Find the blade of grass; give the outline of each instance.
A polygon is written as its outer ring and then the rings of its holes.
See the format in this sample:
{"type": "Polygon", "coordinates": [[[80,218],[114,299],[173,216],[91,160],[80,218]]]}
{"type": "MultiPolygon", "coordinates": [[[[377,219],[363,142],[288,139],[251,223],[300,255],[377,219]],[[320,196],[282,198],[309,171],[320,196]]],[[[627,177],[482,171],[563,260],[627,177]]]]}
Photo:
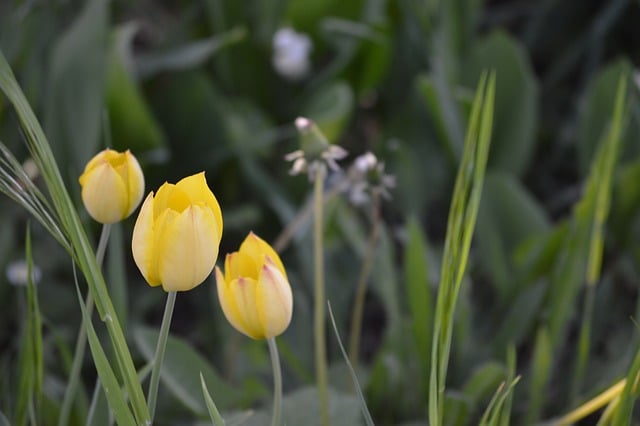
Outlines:
{"type": "Polygon", "coordinates": [[[442,263],[440,284],[437,298],[432,345],[429,397],[429,419],[432,426],[442,426],[443,404],[456,303],[465,269],[479,205],[490,142],[493,119],[493,109],[495,93],[495,73],[484,73],[481,77],[473,104],[463,153],[457,176],[449,215],[442,263]]]}
{"type": "Polygon", "coordinates": [[[349,357],[341,341],[332,311],[330,302],[328,300],[327,304],[329,317],[341,352],[349,371],[360,403],[360,407],[367,426],[373,426],[374,423],[370,414],[355,371],[350,362],[349,357]]]}
{"type": "Polygon", "coordinates": [[[30,424],[37,424],[36,414],[39,410],[42,389],[43,371],[42,334],[41,330],[42,324],[37,295],[37,290],[33,281],[31,238],[30,226],[28,223],[25,238],[25,256],[27,264],[27,285],[26,322],[23,333],[23,344],[20,352],[19,363],[19,382],[16,417],[16,424],[27,424],[27,417],[30,424]]]}
{"type": "Polygon", "coordinates": [[[210,394],[204,379],[202,373],[200,373],[200,377],[202,389],[203,394],[208,411],[211,419],[214,426],[225,426],[225,422],[218,410],[210,394]]]}
{"type": "Polygon", "coordinates": [[[80,219],[65,185],[47,139],[35,115],[18,84],[3,54],[0,51],[0,87],[14,107],[22,125],[27,146],[44,179],[55,210],[59,217],[63,228],[69,238],[72,248],[71,255],[77,263],[86,279],[100,317],[105,323],[113,346],[117,361],[121,369],[127,391],[130,396],[136,419],[140,425],[149,422],[149,412],[130,352],[107,290],[103,275],[97,263],[96,258],[80,219]]]}
{"type": "Polygon", "coordinates": [[[86,327],[89,346],[92,353],[97,372],[116,420],[119,425],[137,425],[132,413],[127,404],[124,394],[121,390],[120,386],[108,360],[93,326],[82,297],[79,286],[74,267],[73,268],[77,294],[82,313],[84,323],[86,327]]]}
{"type": "Polygon", "coordinates": [[[614,109],[609,130],[601,143],[590,174],[585,196],[575,215],[585,215],[585,229],[589,234],[588,250],[586,270],[586,291],[583,308],[582,319],[577,352],[571,387],[571,399],[575,399],[580,390],[589,358],[590,346],[591,324],[596,284],[600,276],[604,246],[604,230],[611,203],[612,181],[621,141],[624,124],[624,111],[627,75],[623,75],[619,80],[614,104],[614,109]]]}

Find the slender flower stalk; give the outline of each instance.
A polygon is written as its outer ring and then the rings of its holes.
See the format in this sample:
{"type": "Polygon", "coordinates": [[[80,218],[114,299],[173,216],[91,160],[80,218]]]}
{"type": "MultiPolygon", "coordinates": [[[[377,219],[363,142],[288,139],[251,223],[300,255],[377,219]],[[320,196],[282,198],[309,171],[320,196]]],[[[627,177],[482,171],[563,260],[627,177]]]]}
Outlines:
{"type": "MultiPolygon", "coordinates": [[[[58,422],[58,426],[64,426],[68,424],[72,405],[78,388],[81,369],[86,351],[87,335],[85,320],[83,319],[77,337],[72,365],[68,382],[65,392],[58,422]]],[[[101,269],[111,230],[111,224],[104,224],[101,233],[96,253],[97,264],[101,269]]],[[[91,317],[95,305],[90,293],[88,293],[85,300],[85,305],[88,313],[87,317],[91,317]]]]}
{"type": "Polygon", "coordinates": [[[324,263],[323,240],[324,221],[323,214],[323,198],[324,180],[326,169],[321,166],[316,169],[314,180],[314,209],[315,213],[314,232],[314,263],[315,267],[314,282],[314,328],[315,350],[317,384],[318,388],[321,412],[321,425],[329,425],[328,391],[326,348],[325,323],[326,318],[325,303],[324,263]]]}
{"type": "Polygon", "coordinates": [[[380,206],[378,193],[374,193],[372,197],[372,214],[373,212],[372,224],[368,242],[367,250],[360,273],[357,285],[351,322],[349,349],[349,358],[354,369],[358,367],[360,343],[364,305],[368,280],[373,266],[379,229],[380,217],[380,206]]]}
{"type": "Polygon", "coordinates": [[[274,400],[273,405],[272,426],[281,426],[282,396],[282,377],[279,356],[275,337],[267,338],[267,341],[269,348],[272,366],[274,381],[274,400]]]}
{"type": "Polygon", "coordinates": [[[150,413],[151,422],[153,422],[155,412],[159,382],[161,368],[164,359],[164,355],[175,304],[176,296],[175,290],[167,293],[167,298],[162,322],[156,348],[147,399],[150,413]]]}

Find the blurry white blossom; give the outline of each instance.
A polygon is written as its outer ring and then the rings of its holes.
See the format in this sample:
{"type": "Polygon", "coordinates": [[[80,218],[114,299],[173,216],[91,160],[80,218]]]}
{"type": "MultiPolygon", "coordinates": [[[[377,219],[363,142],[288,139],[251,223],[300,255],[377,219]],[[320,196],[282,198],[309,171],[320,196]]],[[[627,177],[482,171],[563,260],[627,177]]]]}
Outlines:
{"type": "Polygon", "coordinates": [[[387,199],[391,199],[390,190],[394,188],[396,184],[395,176],[385,173],[385,166],[383,162],[379,161],[373,153],[369,152],[357,157],[350,168],[351,184],[347,186],[346,190],[349,200],[355,205],[362,205],[368,203],[372,194],[387,199]]]}
{"type": "Polygon", "coordinates": [[[296,175],[306,171],[311,181],[320,167],[325,171],[327,166],[331,171],[339,171],[340,167],[336,162],[346,157],[347,151],[338,145],[329,144],[325,137],[313,121],[304,117],[298,117],[295,121],[296,128],[301,136],[301,149],[297,150],[286,155],[284,160],[294,162],[289,174],[296,175]]]}
{"type": "MultiPolygon", "coordinates": [[[[28,271],[27,262],[24,260],[17,260],[12,262],[7,266],[6,271],[6,276],[9,282],[14,285],[18,286],[22,286],[27,285],[28,271]]],[[[32,271],[31,269],[33,283],[36,284],[40,281],[42,274],[40,269],[37,265],[32,265],[32,271]]]]}
{"type": "Polygon", "coordinates": [[[277,73],[283,77],[292,80],[298,80],[306,76],[310,69],[310,63],[309,56],[312,49],[312,44],[311,40],[306,34],[297,32],[290,27],[280,28],[274,35],[273,40],[273,49],[272,64],[277,73]]]}

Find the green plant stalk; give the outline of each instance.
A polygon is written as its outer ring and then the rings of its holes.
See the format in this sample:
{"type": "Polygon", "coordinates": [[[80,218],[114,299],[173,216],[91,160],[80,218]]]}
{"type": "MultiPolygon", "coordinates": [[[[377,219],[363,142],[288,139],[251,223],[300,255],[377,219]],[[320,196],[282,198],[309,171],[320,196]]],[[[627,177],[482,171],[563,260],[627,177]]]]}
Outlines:
{"type": "Polygon", "coordinates": [[[316,171],[314,178],[314,209],[315,213],[314,232],[314,263],[315,267],[314,276],[314,328],[315,350],[316,377],[320,402],[321,422],[322,426],[329,426],[329,421],[327,363],[326,354],[325,315],[324,255],[323,248],[323,233],[324,229],[323,210],[323,194],[325,171],[324,165],[320,165],[316,171]]]}
{"type": "MultiPolygon", "coordinates": [[[[84,316],[79,330],[76,342],[73,361],[70,372],[69,377],[62,404],[58,421],[58,426],[65,426],[69,424],[69,418],[71,410],[79,384],[80,373],[82,366],[86,349],[87,339],[87,330],[84,316]]],[[[96,253],[96,259],[99,267],[102,266],[111,229],[111,224],[104,224],[101,233],[96,253]]],[[[93,299],[90,292],[88,293],[85,300],[85,305],[89,319],[92,314],[94,306],[93,299]]]]}
{"type": "Polygon", "coordinates": [[[352,313],[349,347],[349,358],[354,369],[357,369],[359,361],[360,340],[362,325],[364,306],[368,279],[372,269],[374,261],[380,221],[380,212],[379,197],[375,192],[372,196],[372,214],[373,212],[372,224],[367,247],[367,251],[365,256],[358,280],[352,313]]]}
{"type": "Polygon", "coordinates": [[[200,372],[200,376],[201,386],[206,405],[211,419],[214,426],[225,426],[225,422],[218,410],[209,392],[203,377],[202,372],[200,372]]]}
{"type": "Polygon", "coordinates": [[[281,426],[282,398],[282,377],[281,368],[277,346],[275,339],[275,337],[267,338],[267,341],[269,348],[272,366],[274,382],[274,396],[272,420],[271,426],[281,426]]]}
{"type": "Polygon", "coordinates": [[[153,422],[155,412],[160,374],[163,361],[171,322],[177,293],[174,291],[172,292],[168,292],[166,304],[157,344],[153,364],[147,400],[148,404],[151,422],[153,422]]]}

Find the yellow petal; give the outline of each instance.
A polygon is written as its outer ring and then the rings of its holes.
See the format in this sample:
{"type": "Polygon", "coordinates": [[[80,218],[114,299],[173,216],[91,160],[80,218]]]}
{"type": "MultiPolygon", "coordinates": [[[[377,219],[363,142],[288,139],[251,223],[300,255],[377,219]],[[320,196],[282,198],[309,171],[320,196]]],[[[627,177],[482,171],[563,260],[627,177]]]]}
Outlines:
{"type": "Polygon", "coordinates": [[[125,165],[126,170],[125,172],[124,179],[128,187],[128,209],[127,216],[131,214],[138,206],[144,194],[145,186],[144,174],[136,158],[127,150],[125,153],[126,160],[125,165]]]}
{"type": "Polygon", "coordinates": [[[229,285],[230,300],[234,302],[239,322],[240,328],[236,327],[242,333],[254,339],[262,339],[265,337],[263,325],[261,323],[256,307],[256,289],[258,284],[256,280],[241,277],[232,281],[229,285]]]}
{"type": "Polygon", "coordinates": [[[135,263],[141,272],[146,281],[152,286],[156,286],[160,285],[160,279],[157,273],[157,268],[155,265],[155,252],[154,247],[155,243],[153,210],[154,210],[154,195],[152,191],[144,201],[133,229],[132,242],[132,251],[135,263]]]}
{"type": "Polygon", "coordinates": [[[264,337],[268,338],[276,336],[285,331],[291,320],[293,308],[293,301],[291,288],[287,280],[273,262],[269,260],[262,268],[259,281],[256,292],[256,309],[263,328],[264,337]]]}
{"type": "Polygon", "coordinates": [[[237,330],[245,334],[246,334],[244,330],[248,329],[242,317],[238,311],[237,307],[230,290],[230,285],[232,281],[226,281],[220,269],[216,266],[215,270],[218,298],[222,309],[225,316],[231,325],[237,330]]]}
{"type": "Polygon", "coordinates": [[[176,185],[165,182],[158,190],[156,196],[155,195],[156,203],[154,209],[154,216],[157,218],[164,210],[171,209],[179,213],[184,212],[191,204],[191,203],[186,193],[176,187],[176,185]]]}
{"type": "Polygon", "coordinates": [[[207,184],[204,171],[197,174],[184,178],[175,185],[182,190],[190,199],[191,203],[196,204],[202,203],[207,205],[214,214],[219,231],[219,235],[222,236],[223,226],[222,213],[218,201],[207,184]]]}
{"type": "Polygon", "coordinates": [[[240,252],[236,252],[228,255],[225,261],[225,275],[227,282],[240,277],[252,278],[257,281],[258,277],[258,266],[253,258],[250,257],[244,253],[240,252]]]}
{"type": "Polygon", "coordinates": [[[282,263],[280,258],[273,248],[266,242],[251,231],[240,246],[239,252],[244,253],[255,260],[260,264],[264,263],[265,256],[268,256],[286,279],[287,275],[283,264],[282,263]]]}
{"type": "Polygon", "coordinates": [[[126,186],[121,177],[109,163],[104,162],[95,167],[91,168],[80,177],[80,182],[82,186],[82,199],[85,206],[92,218],[99,222],[104,224],[117,222],[128,216],[128,195],[126,186]]]}
{"type": "Polygon", "coordinates": [[[165,291],[184,291],[189,290],[202,283],[211,272],[217,259],[220,238],[214,217],[209,208],[197,206],[190,206],[171,221],[163,225],[162,236],[156,245],[159,276],[165,291]]]}

